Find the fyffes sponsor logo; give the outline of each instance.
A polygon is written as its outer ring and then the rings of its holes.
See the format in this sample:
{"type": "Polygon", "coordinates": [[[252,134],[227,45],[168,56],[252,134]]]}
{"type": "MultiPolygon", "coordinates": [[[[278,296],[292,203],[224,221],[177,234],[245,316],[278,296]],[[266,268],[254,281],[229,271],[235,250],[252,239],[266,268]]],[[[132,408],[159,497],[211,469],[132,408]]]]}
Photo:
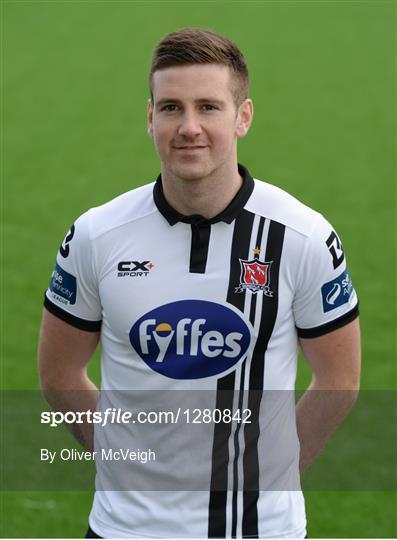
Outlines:
{"type": "Polygon", "coordinates": [[[217,375],[230,369],[247,353],[251,340],[251,332],[247,325],[239,314],[231,308],[217,303],[199,300],[183,300],[161,306],[151,311],[139,319],[132,327],[129,335],[131,344],[137,353],[150,368],[167,377],[175,379],[197,379],[217,375]]]}

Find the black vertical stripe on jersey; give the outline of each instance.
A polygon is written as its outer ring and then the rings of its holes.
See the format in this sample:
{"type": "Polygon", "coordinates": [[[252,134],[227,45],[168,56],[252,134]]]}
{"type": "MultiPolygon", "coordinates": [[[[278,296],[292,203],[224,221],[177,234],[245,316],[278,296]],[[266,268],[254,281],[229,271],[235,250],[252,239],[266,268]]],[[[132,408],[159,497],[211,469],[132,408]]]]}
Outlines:
{"type": "Polygon", "coordinates": [[[241,268],[240,259],[246,260],[249,255],[250,243],[251,234],[255,215],[253,213],[243,210],[239,215],[236,220],[233,236],[230,260],[230,270],[228,291],[226,301],[243,312],[244,310],[245,293],[236,293],[235,290],[240,283],[241,273],[241,268]]]}
{"type": "MultiPolygon", "coordinates": [[[[237,530],[237,506],[238,484],[238,462],[240,451],[238,438],[241,425],[240,422],[237,426],[234,438],[235,454],[233,466],[233,487],[232,510],[232,538],[236,538],[237,530]]],[[[245,369],[246,361],[243,362],[241,373],[242,373],[240,383],[238,410],[242,411],[243,403],[245,376],[245,369]]],[[[265,218],[261,217],[259,221],[255,247],[256,248],[260,246],[262,242],[262,238],[265,222],[265,218]]],[[[249,319],[253,327],[255,322],[255,318],[257,294],[251,294],[251,303],[249,319]]]]}
{"type": "Polygon", "coordinates": [[[243,459],[244,480],[242,533],[242,537],[258,538],[258,514],[257,503],[259,496],[259,476],[260,472],[259,467],[258,442],[260,431],[259,419],[260,407],[263,390],[263,384],[265,364],[265,353],[274,328],[278,309],[278,297],[280,261],[282,252],[285,230],[285,226],[274,221],[270,223],[265,256],[267,261],[272,261],[270,277],[270,287],[273,292],[273,297],[263,296],[263,300],[257,341],[254,348],[251,365],[249,380],[248,408],[252,411],[251,415],[252,423],[244,425],[245,449],[243,459]]]}
{"type": "MultiPolygon", "coordinates": [[[[209,502],[208,533],[208,538],[224,538],[226,534],[226,513],[228,478],[229,449],[228,444],[231,432],[231,423],[221,423],[214,425],[214,436],[212,454],[211,487],[209,502]]],[[[241,268],[239,259],[246,259],[249,252],[251,234],[255,215],[243,209],[236,219],[233,234],[230,259],[230,269],[227,301],[243,312],[244,307],[245,292],[236,294],[235,289],[240,283],[241,268]]],[[[228,409],[232,410],[235,384],[235,370],[218,380],[217,387],[216,407],[221,410],[228,409]]]]}
{"type": "MultiPolygon", "coordinates": [[[[261,245],[264,226],[265,222],[265,218],[261,217],[259,222],[257,236],[255,245],[255,249],[261,245]]],[[[252,325],[254,325],[255,318],[256,306],[257,294],[252,294],[250,313],[249,319],[252,325]]]]}
{"type": "MultiPolygon", "coordinates": [[[[235,454],[233,466],[233,486],[232,509],[232,530],[231,537],[236,539],[237,521],[237,509],[238,487],[238,461],[240,452],[239,439],[239,435],[241,424],[240,422],[236,425],[236,430],[234,436],[234,440],[235,454]]],[[[241,374],[239,395],[238,408],[239,412],[243,410],[243,402],[245,379],[245,371],[246,361],[245,359],[241,367],[241,374]]]]}
{"type": "Polygon", "coordinates": [[[191,225],[192,239],[191,237],[190,265],[189,269],[190,273],[205,273],[206,269],[211,228],[211,224],[207,221],[199,224],[193,223],[191,225]]]}

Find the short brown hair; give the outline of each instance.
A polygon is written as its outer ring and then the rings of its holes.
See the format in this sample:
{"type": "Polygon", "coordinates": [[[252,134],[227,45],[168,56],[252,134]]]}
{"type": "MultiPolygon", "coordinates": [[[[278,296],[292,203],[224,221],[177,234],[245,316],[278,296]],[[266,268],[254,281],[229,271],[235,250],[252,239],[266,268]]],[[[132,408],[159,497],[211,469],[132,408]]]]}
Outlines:
{"type": "Polygon", "coordinates": [[[158,43],[154,50],[150,71],[149,80],[150,90],[153,98],[152,85],[153,72],[170,67],[193,64],[218,64],[228,66],[231,70],[234,76],[232,92],[237,106],[241,104],[248,95],[249,76],[247,66],[243,54],[233,42],[217,33],[199,28],[184,28],[168,34],[158,43]]]}

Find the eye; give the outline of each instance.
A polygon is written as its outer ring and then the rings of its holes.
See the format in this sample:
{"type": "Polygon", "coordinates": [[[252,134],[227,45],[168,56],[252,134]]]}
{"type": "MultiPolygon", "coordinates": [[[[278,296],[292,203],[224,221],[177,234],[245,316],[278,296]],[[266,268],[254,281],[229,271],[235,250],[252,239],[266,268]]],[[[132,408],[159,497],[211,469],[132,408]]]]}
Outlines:
{"type": "Polygon", "coordinates": [[[205,112],[209,112],[215,110],[217,110],[217,107],[215,105],[208,103],[204,104],[203,104],[202,108],[205,112]]]}
{"type": "Polygon", "coordinates": [[[176,104],[167,104],[163,106],[162,106],[160,110],[166,112],[174,112],[178,110],[178,108],[176,104]]]}

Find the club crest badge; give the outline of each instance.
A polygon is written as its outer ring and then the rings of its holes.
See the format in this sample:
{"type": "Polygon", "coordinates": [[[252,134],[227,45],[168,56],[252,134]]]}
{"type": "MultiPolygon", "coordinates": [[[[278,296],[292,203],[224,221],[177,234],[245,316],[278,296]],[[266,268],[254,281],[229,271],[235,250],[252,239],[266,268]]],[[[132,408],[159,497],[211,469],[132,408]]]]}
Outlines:
{"type": "Polygon", "coordinates": [[[240,284],[236,287],[235,292],[240,293],[249,290],[253,293],[262,293],[266,296],[273,297],[273,292],[270,287],[270,276],[271,266],[273,261],[265,262],[260,261],[256,255],[259,255],[260,250],[257,247],[254,251],[254,258],[251,260],[247,260],[239,259],[241,268],[240,284]]]}

